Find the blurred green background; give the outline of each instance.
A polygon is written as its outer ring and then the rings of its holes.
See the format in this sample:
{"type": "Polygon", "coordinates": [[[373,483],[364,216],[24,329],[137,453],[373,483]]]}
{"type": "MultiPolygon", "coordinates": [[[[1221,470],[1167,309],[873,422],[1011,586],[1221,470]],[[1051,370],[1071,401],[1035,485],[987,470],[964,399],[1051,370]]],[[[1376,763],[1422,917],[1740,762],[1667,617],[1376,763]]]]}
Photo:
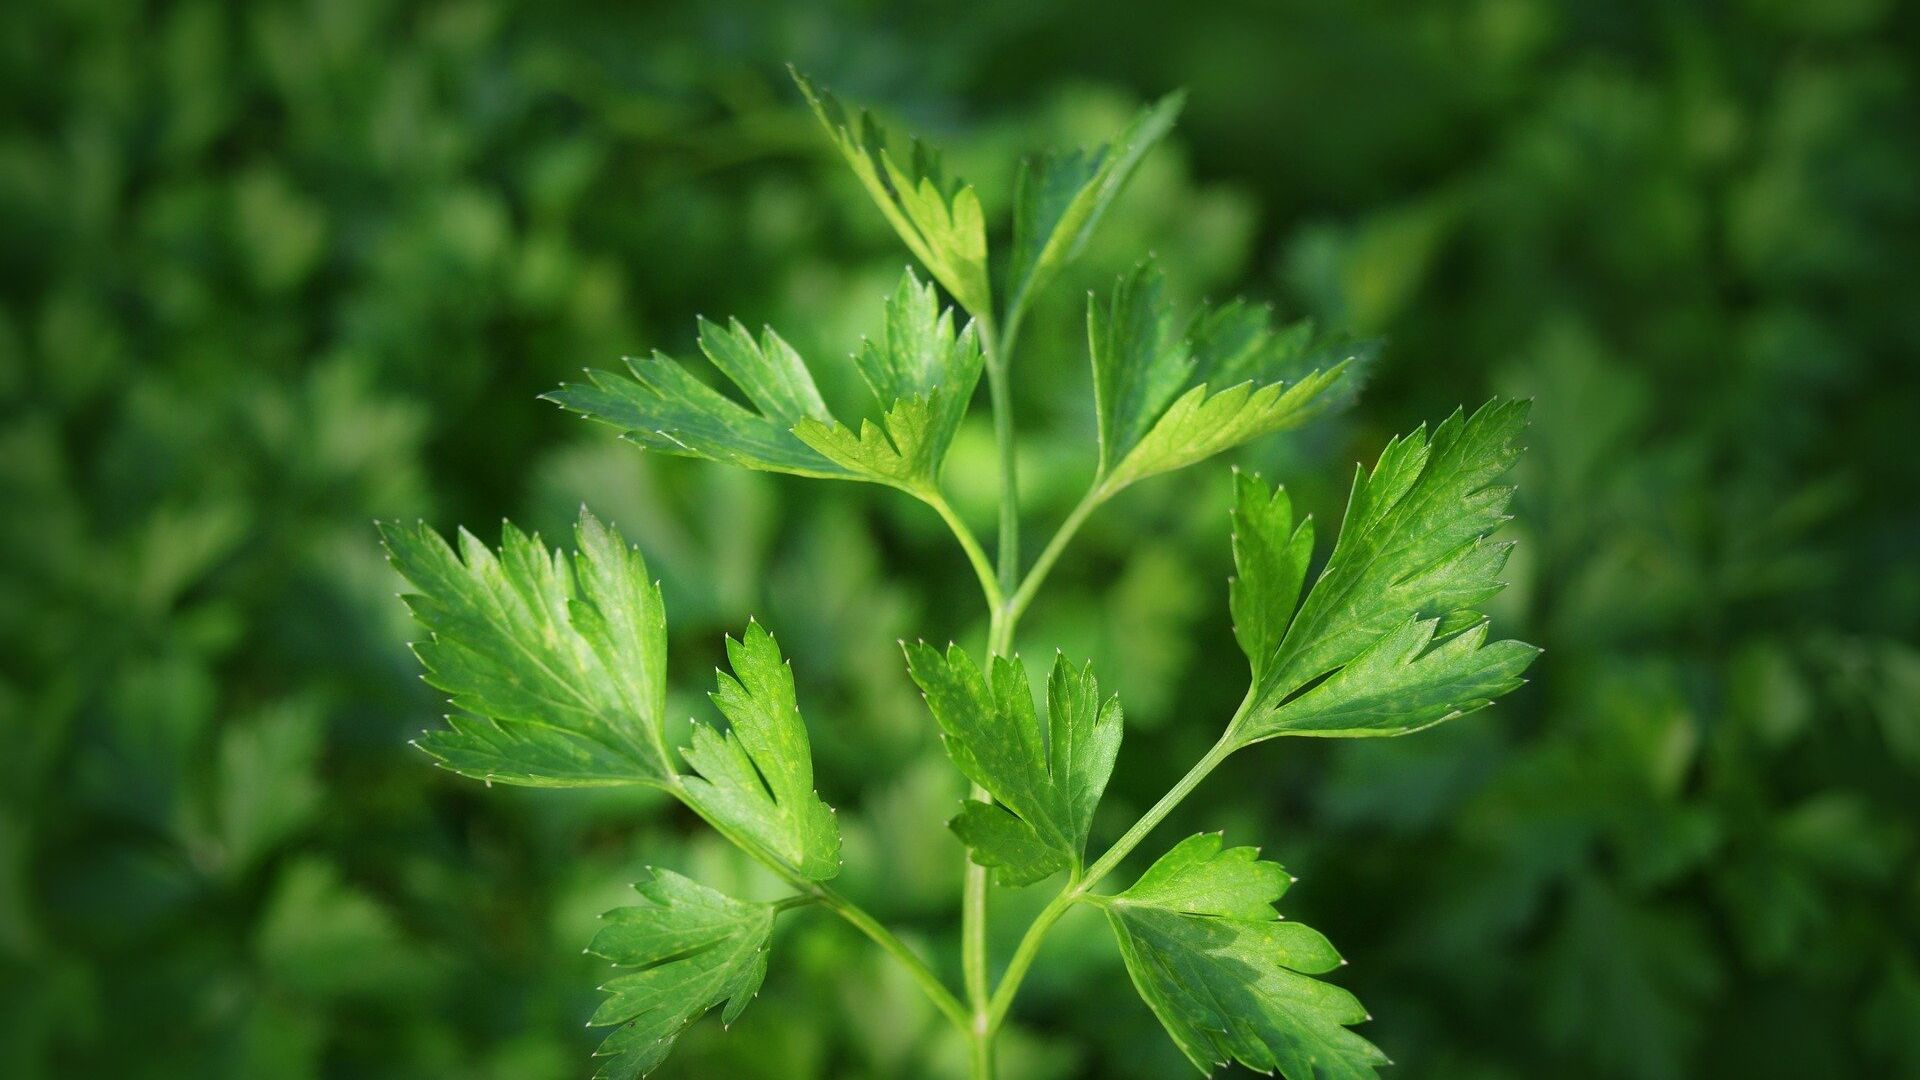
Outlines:
{"type": "MultiPolygon", "coordinates": [[[[1244,294],[1386,344],[1357,408],[1239,455],[1333,521],[1353,469],[1395,432],[1498,393],[1538,396],[1499,629],[1547,647],[1531,685],[1488,711],[1410,740],[1269,745],[1234,759],[1158,836],[1222,825],[1299,874],[1287,911],[1325,930],[1354,962],[1342,976],[1379,1018],[1365,1029],[1413,1078],[1920,1076],[1920,59],[1920,10],[1888,0],[1293,2],[1270,4],[559,4],[30,0],[0,22],[0,1076],[554,1078],[586,1075],[598,965],[579,949],[646,862],[751,892],[765,883],[685,815],[644,795],[487,789],[433,769],[404,740],[437,717],[369,522],[378,515],[469,525],[491,540],[502,515],[558,536],[582,499],[637,538],[666,585],[678,714],[704,708],[720,635],[756,613],[790,644],[827,797],[843,809],[849,891],[951,965],[960,851],[941,826],[960,792],[905,677],[895,638],[981,640],[973,579],[930,511],[888,493],[651,458],[533,398],[569,375],[655,346],[686,352],[698,312],[774,324],[810,357],[843,355],[876,320],[906,257],[803,111],[783,62],[937,140],[1003,219],[1020,154],[1107,138],[1144,99],[1190,87],[1185,119],[1033,319],[1015,371],[1029,529],[1049,528],[1091,474],[1092,423],[1080,299],[1152,248],[1187,298],[1244,294]]],[[[1211,743],[1245,683],[1226,617],[1226,468],[1217,463],[1143,485],[1098,515],[1022,630],[1024,648],[1093,656],[1127,703],[1128,737],[1095,841],[1111,837],[1211,743]]],[[[819,914],[784,923],[765,995],[729,1033],[703,1020],[659,1075],[706,1078],[947,1077],[962,1049],[875,950],[819,914]]],[[[1185,1076],[1188,1068],[1132,992],[1096,917],[1063,922],[1023,996],[1004,1054],[1008,1079],[1185,1076]]],[[[991,434],[976,421],[948,466],[956,501],[984,527],[992,516],[991,434]]],[[[1036,888],[1000,900],[1002,942],[1044,898],[1036,888]]]]}

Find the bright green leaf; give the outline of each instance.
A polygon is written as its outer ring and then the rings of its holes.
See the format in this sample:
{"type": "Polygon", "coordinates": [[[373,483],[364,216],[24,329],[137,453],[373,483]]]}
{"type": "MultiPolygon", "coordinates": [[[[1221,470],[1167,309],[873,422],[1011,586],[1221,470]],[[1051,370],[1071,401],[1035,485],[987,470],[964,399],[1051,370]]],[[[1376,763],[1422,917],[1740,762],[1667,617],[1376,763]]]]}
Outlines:
{"type": "Polygon", "coordinates": [[[1271,906],[1292,880],[1278,864],[1260,861],[1252,848],[1223,849],[1219,833],[1190,837],[1159,859],[1133,887],[1113,897],[1088,897],[1105,910],[1137,990],[1184,1053],[1205,1074],[1232,1060],[1258,1072],[1277,1072],[1291,1080],[1358,1080],[1375,1077],[1386,1056],[1348,1028],[1369,1018],[1350,992],[1314,978],[1344,963],[1322,935],[1300,924],[1279,920],[1271,906]]]}
{"type": "Polygon", "coordinates": [[[853,359],[877,403],[883,406],[900,399],[941,397],[943,426],[956,425],[978,380],[980,364],[979,345],[972,323],[956,332],[953,309],[943,307],[932,283],[922,283],[909,267],[886,304],[883,328],[879,340],[865,340],[853,359]]]}
{"type": "Polygon", "coordinates": [[[448,694],[453,705],[467,714],[449,717],[449,728],[424,734],[418,744],[450,769],[478,779],[536,786],[582,786],[665,783],[675,771],[663,738],[666,636],[663,605],[640,554],[583,508],[576,532],[580,551],[570,559],[506,523],[498,555],[462,529],[458,553],[425,524],[380,526],[391,562],[417,591],[405,599],[429,636],[414,646],[430,684],[448,694]]]}
{"type": "Polygon", "coordinates": [[[770,328],[757,340],[737,321],[725,328],[702,320],[699,346],[713,365],[740,389],[751,408],[715,390],[661,353],[646,361],[628,360],[632,376],[590,371],[588,384],[566,384],[546,397],[566,408],[619,429],[629,441],[662,452],[706,458],[757,470],[885,483],[924,497],[935,489],[938,472],[978,381],[983,360],[973,325],[957,330],[952,310],[942,310],[934,286],[920,283],[909,270],[888,304],[881,339],[864,343],[854,360],[883,410],[881,422],[864,421],[857,434],[837,421],[825,406],[805,360],[770,328]]]}
{"type": "Polygon", "coordinates": [[[962,306],[978,318],[992,314],[984,217],[977,195],[969,184],[945,177],[938,152],[917,139],[909,140],[903,156],[897,143],[866,110],[851,111],[796,70],[792,76],[839,151],[911,252],[962,306]]]}
{"type": "Polygon", "coordinates": [[[1112,491],[1154,474],[1179,469],[1268,434],[1298,426],[1320,410],[1317,399],[1345,376],[1345,365],[1337,365],[1291,384],[1244,382],[1212,394],[1205,384],[1193,386],[1172,404],[1146,436],[1108,476],[1105,485],[1112,491]]]}
{"type": "Polygon", "coordinates": [[[1284,704],[1254,729],[1267,734],[1338,736],[1396,735],[1418,730],[1478,710],[1524,683],[1522,674],[1540,652],[1538,648],[1512,639],[1486,644],[1488,625],[1484,620],[1435,645],[1440,620],[1411,618],[1400,628],[1378,639],[1363,652],[1313,688],[1284,704]]]}
{"type": "Polygon", "coordinates": [[[1272,905],[1284,895],[1294,880],[1280,864],[1259,859],[1258,849],[1250,847],[1224,849],[1221,832],[1195,834],[1178,844],[1159,859],[1123,894],[1129,902],[1197,915],[1209,915],[1253,921],[1267,921],[1273,918],[1272,905]]]}
{"type": "Polygon", "coordinates": [[[1311,517],[1293,525],[1291,502],[1283,486],[1268,494],[1264,483],[1256,476],[1236,471],[1232,542],[1236,574],[1230,583],[1230,607],[1236,639],[1254,664],[1253,679],[1257,685],[1263,678],[1266,666],[1279,647],[1296,606],[1312,553],[1314,533],[1311,517]]]}
{"type": "Polygon", "coordinates": [[[1080,867],[1094,811],[1110,777],[1122,736],[1122,713],[1116,697],[1102,699],[1090,664],[1076,669],[1059,655],[1048,678],[1048,724],[1042,727],[1023,663],[1002,657],[992,659],[990,681],[961,649],[951,645],[944,655],[921,642],[907,647],[910,672],[923,691],[956,767],[997,800],[994,804],[969,802],[951,824],[979,865],[995,867],[1003,884],[1028,884],[1058,870],[1080,867]]]}
{"type": "Polygon", "coordinates": [[[1236,509],[1235,557],[1239,572],[1232,598],[1237,634],[1254,667],[1254,700],[1238,730],[1241,744],[1282,734],[1399,735],[1476,709],[1516,687],[1538,649],[1511,640],[1486,644],[1486,627],[1474,609],[1501,589],[1497,576],[1512,545],[1487,541],[1487,534],[1505,520],[1511,488],[1493,484],[1519,454],[1514,442],[1525,423],[1525,402],[1490,403],[1469,418],[1457,411],[1428,438],[1424,429],[1390,442],[1371,473],[1360,471],[1334,552],[1296,614],[1293,607],[1312,540],[1305,523],[1296,529],[1283,492],[1268,498],[1259,482],[1241,478],[1236,509]]]}
{"type": "Polygon", "coordinates": [[[803,421],[794,429],[794,435],[824,458],[854,477],[887,484],[917,494],[933,493],[938,464],[950,432],[943,439],[934,409],[925,399],[911,399],[895,403],[883,416],[879,424],[863,419],[858,434],[838,422],[803,421]]]}
{"type": "Polygon", "coordinates": [[[1107,306],[1090,297],[1088,313],[1089,346],[1093,364],[1099,443],[1099,484],[1108,495],[1142,478],[1183,467],[1265,435],[1296,426],[1347,397],[1355,380],[1351,365],[1358,351],[1309,369],[1306,364],[1325,355],[1304,325],[1275,332],[1264,311],[1236,303],[1199,313],[1183,327],[1176,322],[1157,266],[1149,259],[1121,277],[1107,306]]]}
{"type": "Polygon", "coordinates": [[[601,1080],[630,1080],[647,1075],[664,1061],[678,1036],[707,1010],[725,1001],[722,1022],[730,1025],[758,992],[766,972],[768,949],[777,909],[772,905],[737,900],[669,871],[654,870],[650,880],[635,885],[643,903],[609,912],[588,950],[625,970],[600,987],[608,996],[591,1018],[592,1026],[620,1026],[604,1040],[595,1054],[607,1059],[595,1075],[601,1080]]]}
{"type": "Polygon", "coordinates": [[[794,429],[795,436],[826,458],[858,476],[924,495],[935,490],[940,468],[978,382],[983,359],[973,324],[956,332],[952,309],[942,310],[934,286],[920,283],[909,270],[888,302],[883,333],[878,341],[866,341],[854,360],[878,403],[886,410],[880,425],[864,420],[858,435],[836,421],[805,418],[794,429]]]}
{"type": "Polygon", "coordinates": [[[1013,238],[1006,302],[1007,322],[1017,318],[1030,296],[1045,286],[1055,273],[1078,253],[1141,160],[1170,131],[1184,103],[1184,94],[1175,92],[1143,110],[1113,142],[1091,153],[1079,150],[1048,153],[1023,163],[1016,185],[1013,238]]]}
{"type": "Polygon", "coordinates": [[[624,437],[648,449],[685,456],[704,458],[753,469],[827,478],[851,478],[851,471],[823,456],[792,433],[801,421],[833,422],[804,361],[793,348],[768,327],[757,341],[737,320],[725,328],[702,319],[698,344],[709,360],[738,387],[754,408],[748,408],[707,385],[674,359],[657,352],[649,359],[627,358],[631,376],[591,370],[587,384],[565,384],[545,397],[565,408],[621,430],[624,437]]]}
{"type": "Polygon", "coordinates": [[[692,745],[682,753],[698,775],[683,781],[689,802],[724,830],[746,838],[811,880],[827,880],[840,869],[840,840],[833,812],[815,793],[809,738],[797,706],[792,672],[771,635],[755,621],[738,642],[729,636],[725,645],[734,674],[719,673],[713,699],[731,726],[725,735],[700,722],[692,728],[692,745]]]}

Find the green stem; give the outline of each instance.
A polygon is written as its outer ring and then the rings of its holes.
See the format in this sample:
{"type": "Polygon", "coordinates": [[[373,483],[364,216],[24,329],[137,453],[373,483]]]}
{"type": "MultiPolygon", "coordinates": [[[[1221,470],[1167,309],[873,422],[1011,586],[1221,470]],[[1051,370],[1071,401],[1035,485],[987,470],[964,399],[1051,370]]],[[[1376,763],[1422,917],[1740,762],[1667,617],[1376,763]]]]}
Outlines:
{"type": "Polygon", "coordinates": [[[1007,602],[1009,618],[1016,621],[1022,615],[1045,580],[1052,568],[1090,514],[1105,501],[1106,495],[1097,484],[1089,490],[1069,513],[1007,602]]]}
{"type": "Polygon", "coordinates": [[[1018,488],[1011,395],[1007,361],[1017,324],[1010,324],[1005,339],[997,335],[990,317],[976,316],[979,320],[999,467],[1000,495],[998,568],[1001,594],[1009,593],[1014,588],[1019,570],[1018,488]]]}
{"type": "MultiPolygon", "coordinates": [[[[962,956],[963,978],[971,1015],[967,1028],[971,1037],[977,1037],[977,1020],[984,1013],[989,997],[989,974],[987,968],[986,927],[987,869],[974,863],[970,857],[963,855],[966,860],[962,902],[962,956]]],[[[970,797],[981,802],[988,799],[987,793],[976,784],[970,787],[970,797]]]]}
{"type": "Polygon", "coordinates": [[[1039,914],[1023,936],[991,1000],[988,1016],[989,1039],[1004,1021],[1021,984],[1048,933],[1061,916],[1118,866],[1188,795],[1238,747],[1235,735],[1240,720],[1252,701],[1251,687],[1222,736],[1205,755],[1081,876],[1075,876],[1039,914]]]}
{"type": "Polygon", "coordinates": [[[969,1030],[971,1017],[969,1012],[925,962],[891,931],[863,909],[830,887],[822,884],[815,887],[820,901],[899,961],[932,1002],[949,1021],[964,1032],[969,1030]]]}
{"type": "Polygon", "coordinates": [[[1118,840],[1090,866],[1077,891],[1084,893],[1105,877],[1175,808],[1238,747],[1235,738],[1236,724],[1248,705],[1245,701],[1222,736],[1196,764],[1118,840]]]}
{"type": "MultiPolygon", "coordinates": [[[[962,953],[963,975],[971,1015],[967,1031],[971,1045],[973,1075],[976,1080],[993,1080],[992,1039],[995,1027],[990,1020],[991,999],[987,949],[987,919],[988,869],[965,857],[962,912],[962,953]]],[[[1003,607],[995,604],[990,621],[988,651],[991,656],[1006,655],[1010,650],[1013,626],[1003,607]]],[[[970,798],[989,803],[992,797],[976,783],[970,786],[970,798]]]]}
{"type": "Polygon", "coordinates": [[[970,1040],[969,1080],[994,1080],[995,1073],[992,1042],[990,1037],[977,1037],[970,1040]]]}
{"type": "MultiPolygon", "coordinates": [[[[983,576],[982,586],[989,606],[989,656],[1010,654],[1017,617],[1004,601],[1019,580],[1018,491],[1011,394],[1007,370],[1008,355],[1018,330],[1018,314],[1010,318],[1004,337],[996,331],[990,314],[977,313],[986,368],[999,467],[999,530],[996,583],[989,586],[983,576]]],[[[965,855],[962,907],[962,969],[971,1021],[968,1031],[972,1080],[992,1080],[994,1073],[987,940],[988,870],[965,855]]],[[[990,801],[988,793],[975,784],[969,789],[972,799],[990,801]]]]}
{"type": "Polygon", "coordinates": [[[830,909],[899,961],[940,1012],[963,1033],[970,1033],[976,1027],[973,1014],[959,1001],[919,955],[915,953],[889,929],[855,903],[826,884],[809,879],[752,839],[728,827],[710,815],[690,797],[680,777],[676,776],[663,787],[724,837],[806,895],[777,902],[778,907],[797,906],[800,902],[817,901],[830,909]]]}
{"type": "Polygon", "coordinates": [[[936,511],[947,525],[961,546],[974,570],[991,609],[997,611],[1002,605],[1002,593],[995,569],[972,531],[937,489],[929,492],[915,492],[918,496],[936,511]]]}
{"type": "Polygon", "coordinates": [[[1052,899],[1034,920],[1018,945],[991,1000],[988,1016],[988,1027],[990,1034],[998,1031],[1005,1019],[1023,979],[1037,956],[1045,935],[1082,894],[1077,878],[1052,899]]]}

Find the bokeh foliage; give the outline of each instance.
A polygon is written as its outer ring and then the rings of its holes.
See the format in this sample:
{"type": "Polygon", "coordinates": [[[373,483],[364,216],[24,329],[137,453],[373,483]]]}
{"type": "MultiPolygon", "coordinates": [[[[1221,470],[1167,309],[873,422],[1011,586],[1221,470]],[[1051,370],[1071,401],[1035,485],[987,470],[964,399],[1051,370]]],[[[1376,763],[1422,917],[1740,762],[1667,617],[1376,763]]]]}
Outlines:
{"type": "MultiPolygon", "coordinates": [[[[1240,455],[1331,522],[1351,471],[1395,432],[1500,392],[1537,397],[1499,620],[1546,650],[1526,691],[1418,740],[1292,745],[1234,760],[1164,830],[1224,823],[1302,876],[1288,901],[1356,960],[1345,979],[1380,1017],[1365,1032],[1419,1077],[1920,1075],[1920,466],[1911,447],[1920,422],[1920,18],[1891,0],[1677,4],[1472,0],[1449,4],[1104,5],[650,4],[606,10],[488,1],[267,0],[241,4],[38,0],[0,21],[0,1018],[0,1075],[565,1078],[585,1072],[598,963],[579,950],[649,862],[749,896],[768,883],[649,795],[470,790],[405,746],[435,708],[401,645],[408,632],[370,520],[533,521],[558,538],[584,499],[644,547],[674,620],[672,714],[687,716],[729,629],[755,614],[788,642],[814,725],[821,788],[842,810],[847,890],[949,960],[960,852],[941,825],[958,800],[894,639],[980,640],[972,578],[926,509],[857,485],[825,487],[644,456],[533,398],[579,370],[653,348],[688,353],[698,313],[776,324],[809,358],[839,357],[870,332],[905,259],[785,82],[785,60],[945,143],[1003,231],[1019,154],[1108,138],[1144,100],[1188,86],[1184,120],[1028,325],[1015,395],[1037,448],[1022,465],[1029,521],[1058,519],[1093,470],[1081,300],[1150,246],[1178,284],[1219,297],[1240,293],[1386,345],[1356,409],[1240,455]]],[[[1227,473],[1211,466],[1143,484],[1100,512],[1022,632],[1028,651],[1060,647],[1114,674],[1131,729],[1108,800],[1128,821],[1216,736],[1242,668],[1225,613],[1227,473]]],[[[899,975],[839,925],[809,916],[782,930],[785,963],[732,1033],[698,1024],[661,1076],[950,1076],[962,1053],[899,975]]],[[[1008,1077],[1173,1076],[1187,1068],[1127,987],[1097,918],[1072,915],[1055,935],[1005,1043],[1008,1077]]],[[[963,513],[991,516],[991,433],[967,427],[949,469],[963,513]]],[[[860,399],[854,365],[815,361],[830,402],[860,399]]]]}

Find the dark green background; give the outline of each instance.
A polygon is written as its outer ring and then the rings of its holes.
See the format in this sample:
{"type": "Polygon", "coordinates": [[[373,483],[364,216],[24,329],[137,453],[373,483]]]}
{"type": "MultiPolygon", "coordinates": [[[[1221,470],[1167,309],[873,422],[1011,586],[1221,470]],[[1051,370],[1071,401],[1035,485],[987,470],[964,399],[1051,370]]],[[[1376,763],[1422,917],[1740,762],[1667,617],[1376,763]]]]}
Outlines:
{"type": "MultiPolygon", "coordinates": [[[[1353,469],[1395,432],[1498,393],[1538,396],[1498,629],[1546,646],[1532,684],[1482,714],[1404,741],[1267,744],[1232,761],[1141,853],[1205,826],[1263,847],[1301,877],[1286,911],[1325,930],[1354,962],[1342,976],[1379,1018],[1365,1029],[1413,1077],[1920,1077],[1920,195],[1920,12],[1895,0],[1193,4],[543,4],[269,0],[241,5],[28,0],[0,22],[0,1076],[541,1078],[585,1075],[598,967],[579,948],[647,862],[751,893],[765,883],[683,814],[641,795],[489,790],[433,769],[404,739],[436,718],[369,522],[378,515],[467,524],[491,540],[502,515],[557,536],[581,499],[637,537],[666,586],[678,715],[698,710],[722,634],[758,614],[793,653],[827,798],[843,809],[849,891],[951,964],[960,851],[940,826],[958,798],[893,641],[982,637],[971,575],[929,512],[888,493],[649,458],[533,398],[581,368],[656,346],[685,351],[698,313],[774,324],[849,393],[844,353],[870,328],[906,257],[801,109],[784,61],[944,144],[1003,225],[1015,160],[1039,146],[1098,142],[1152,95],[1190,87],[1187,117],[1032,321],[1015,368],[1030,533],[1045,533],[1090,474],[1092,426],[1080,298],[1152,248],[1186,298],[1245,294],[1387,344],[1356,409],[1240,454],[1330,522],[1353,469]]],[[[1212,741],[1245,683],[1226,617],[1225,464],[1147,483],[1100,512],[1021,632],[1024,649],[1093,656],[1128,705],[1128,737],[1095,841],[1109,839],[1212,741]]],[[[766,993],[731,1032],[697,1024],[662,1077],[950,1077],[961,1050],[897,972],[841,926],[809,914],[782,928],[766,993]]],[[[1130,989],[1096,917],[1067,919],[1023,994],[1004,1054],[1007,1078],[1183,1076],[1187,1068],[1130,989]]],[[[992,518],[991,435],[976,421],[948,467],[955,500],[984,527],[992,518]]],[[[1003,932],[1043,899],[1037,888],[1001,901],[1003,932]]]]}

